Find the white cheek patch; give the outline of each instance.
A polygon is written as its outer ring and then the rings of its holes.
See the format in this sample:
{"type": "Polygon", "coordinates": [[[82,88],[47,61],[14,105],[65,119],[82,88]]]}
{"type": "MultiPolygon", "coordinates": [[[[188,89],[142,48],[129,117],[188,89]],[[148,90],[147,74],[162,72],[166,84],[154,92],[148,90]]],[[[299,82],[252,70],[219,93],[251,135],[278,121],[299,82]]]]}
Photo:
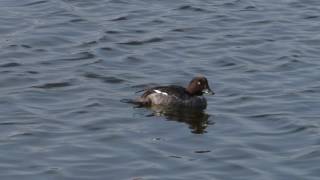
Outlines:
{"type": "Polygon", "coordinates": [[[159,90],[154,90],[154,92],[164,95],[168,96],[166,95],[169,95],[165,92],[163,92],[159,90]]]}

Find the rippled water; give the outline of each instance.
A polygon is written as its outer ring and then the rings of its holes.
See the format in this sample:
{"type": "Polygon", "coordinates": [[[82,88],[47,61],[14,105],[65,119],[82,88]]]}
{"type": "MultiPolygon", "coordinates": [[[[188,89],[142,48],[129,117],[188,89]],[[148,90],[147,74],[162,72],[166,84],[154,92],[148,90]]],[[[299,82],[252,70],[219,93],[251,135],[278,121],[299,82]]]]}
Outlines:
{"type": "Polygon", "coordinates": [[[319,112],[320,104],[320,34],[320,1],[316,0],[190,0],[186,1],[154,0],[97,0],[93,1],[79,0],[0,0],[0,7],[0,150],[0,179],[128,179],[132,180],[167,179],[291,179],[320,179],[320,116],[319,112]],[[136,96],[135,92],[147,86],[159,84],[173,84],[186,85],[196,74],[205,74],[216,96],[207,96],[208,108],[203,112],[191,112],[177,111],[161,113],[153,109],[139,108],[120,102],[121,98],[132,98],[136,96]]]}

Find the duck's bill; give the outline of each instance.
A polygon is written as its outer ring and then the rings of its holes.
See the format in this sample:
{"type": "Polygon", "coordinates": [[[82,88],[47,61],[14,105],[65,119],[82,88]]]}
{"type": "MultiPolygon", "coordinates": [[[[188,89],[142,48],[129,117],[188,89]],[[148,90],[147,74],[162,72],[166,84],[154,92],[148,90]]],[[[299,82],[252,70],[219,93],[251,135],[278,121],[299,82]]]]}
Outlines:
{"type": "Polygon", "coordinates": [[[216,94],[210,89],[205,89],[201,91],[203,92],[201,93],[212,95],[216,94]]]}

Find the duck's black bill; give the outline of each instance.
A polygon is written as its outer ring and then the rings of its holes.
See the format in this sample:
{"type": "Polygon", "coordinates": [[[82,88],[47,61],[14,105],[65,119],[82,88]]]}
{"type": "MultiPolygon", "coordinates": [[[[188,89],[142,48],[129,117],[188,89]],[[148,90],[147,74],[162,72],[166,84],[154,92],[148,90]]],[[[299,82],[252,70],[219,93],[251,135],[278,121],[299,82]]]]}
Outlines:
{"type": "Polygon", "coordinates": [[[210,95],[214,95],[215,94],[212,90],[208,88],[209,89],[204,89],[202,92],[202,93],[210,95]]]}

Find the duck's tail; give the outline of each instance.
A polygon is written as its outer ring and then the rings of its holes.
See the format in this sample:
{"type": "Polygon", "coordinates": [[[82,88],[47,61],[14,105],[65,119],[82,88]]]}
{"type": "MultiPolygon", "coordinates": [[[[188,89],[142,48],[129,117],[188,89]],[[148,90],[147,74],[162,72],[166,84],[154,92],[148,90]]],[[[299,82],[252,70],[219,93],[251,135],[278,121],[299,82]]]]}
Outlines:
{"type": "Polygon", "coordinates": [[[149,102],[140,101],[139,99],[121,99],[120,102],[125,103],[133,104],[139,107],[149,105],[149,102]]]}
{"type": "Polygon", "coordinates": [[[121,99],[120,102],[125,103],[133,104],[137,104],[140,103],[136,100],[134,99],[121,99]]]}

